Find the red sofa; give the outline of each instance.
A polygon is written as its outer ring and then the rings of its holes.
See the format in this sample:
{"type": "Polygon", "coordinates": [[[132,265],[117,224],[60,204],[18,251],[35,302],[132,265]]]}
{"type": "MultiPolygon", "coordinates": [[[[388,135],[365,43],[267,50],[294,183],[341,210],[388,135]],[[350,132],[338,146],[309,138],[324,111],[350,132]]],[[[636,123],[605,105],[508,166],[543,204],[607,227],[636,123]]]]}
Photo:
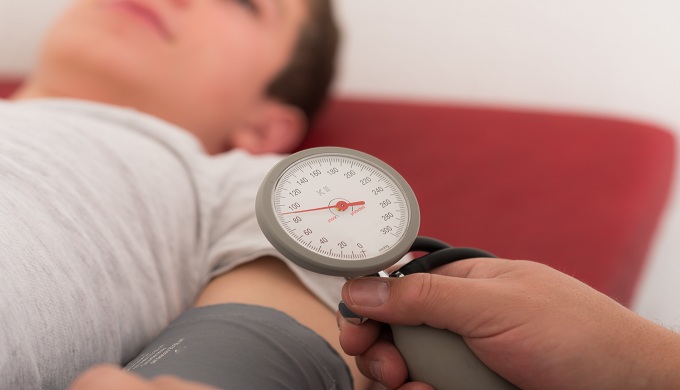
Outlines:
{"type": "MultiPolygon", "coordinates": [[[[468,106],[455,104],[428,104],[415,102],[342,98],[333,100],[314,124],[310,135],[301,148],[320,146],[344,146],[367,152],[387,162],[400,172],[413,187],[421,208],[421,234],[446,241],[454,245],[479,247],[506,258],[529,259],[543,262],[580,279],[625,305],[629,305],[669,192],[675,151],[672,134],[657,126],[631,120],[564,113],[468,106]]],[[[17,85],[0,82],[0,97],[8,95],[17,85]]]]}

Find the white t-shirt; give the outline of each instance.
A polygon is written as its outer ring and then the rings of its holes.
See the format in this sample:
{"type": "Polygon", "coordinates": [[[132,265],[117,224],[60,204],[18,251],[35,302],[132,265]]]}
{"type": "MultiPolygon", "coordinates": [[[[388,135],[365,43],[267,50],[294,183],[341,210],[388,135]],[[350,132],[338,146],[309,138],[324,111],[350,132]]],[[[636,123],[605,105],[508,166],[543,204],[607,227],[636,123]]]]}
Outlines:
{"type": "MultiPolygon", "coordinates": [[[[124,363],[132,358],[170,322],[190,306],[207,280],[238,265],[265,255],[278,255],[261,233],[254,216],[254,199],[263,177],[281,156],[254,157],[239,150],[214,157],[207,156],[192,135],[167,123],[132,110],[80,101],[48,99],[18,102],[0,101],[0,389],[65,388],[75,375],[96,362],[124,363]]],[[[312,273],[290,265],[302,282],[332,309],[338,303],[341,279],[312,273]]]]}

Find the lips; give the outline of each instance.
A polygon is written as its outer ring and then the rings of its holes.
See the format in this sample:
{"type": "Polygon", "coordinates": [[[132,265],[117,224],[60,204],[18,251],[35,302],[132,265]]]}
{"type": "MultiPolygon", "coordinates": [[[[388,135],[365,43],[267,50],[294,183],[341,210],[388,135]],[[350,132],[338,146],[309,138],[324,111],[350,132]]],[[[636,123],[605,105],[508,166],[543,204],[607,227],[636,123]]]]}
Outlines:
{"type": "Polygon", "coordinates": [[[169,40],[173,40],[173,35],[164,20],[153,10],[138,2],[127,0],[110,1],[109,4],[110,7],[130,14],[146,23],[159,33],[160,35],[169,40]]]}

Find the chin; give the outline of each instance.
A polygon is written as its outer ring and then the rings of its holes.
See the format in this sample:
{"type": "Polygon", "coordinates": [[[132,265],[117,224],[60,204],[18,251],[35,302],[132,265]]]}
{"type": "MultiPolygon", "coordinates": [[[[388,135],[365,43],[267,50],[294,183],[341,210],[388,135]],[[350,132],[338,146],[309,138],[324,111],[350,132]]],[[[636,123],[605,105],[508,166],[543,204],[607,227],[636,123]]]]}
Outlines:
{"type": "Polygon", "coordinates": [[[92,19],[82,20],[84,15],[70,15],[59,21],[49,33],[42,47],[41,60],[45,66],[55,67],[66,74],[70,68],[81,72],[98,74],[105,78],[118,78],[138,83],[156,73],[170,62],[170,52],[167,44],[150,32],[130,22],[101,13],[90,15],[92,19]]]}

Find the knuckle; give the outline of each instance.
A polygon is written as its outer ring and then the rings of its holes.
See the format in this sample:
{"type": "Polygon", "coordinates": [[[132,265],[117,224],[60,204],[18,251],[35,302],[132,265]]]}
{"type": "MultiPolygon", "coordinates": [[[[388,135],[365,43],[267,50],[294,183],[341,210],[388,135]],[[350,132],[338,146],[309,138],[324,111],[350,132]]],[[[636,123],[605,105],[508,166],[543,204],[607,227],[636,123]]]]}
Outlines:
{"type": "Polygon", "coordinates": [[[425,273],[420,273],[405,277],[413,279],[401,285],[406,286],[405,290],[400,296],[401,304],[407,307],[413,308],[414,307],[420,307],[424,305],[428,305],[431,301],[433,297],[433,278],[431,274],[425,273]]]}

